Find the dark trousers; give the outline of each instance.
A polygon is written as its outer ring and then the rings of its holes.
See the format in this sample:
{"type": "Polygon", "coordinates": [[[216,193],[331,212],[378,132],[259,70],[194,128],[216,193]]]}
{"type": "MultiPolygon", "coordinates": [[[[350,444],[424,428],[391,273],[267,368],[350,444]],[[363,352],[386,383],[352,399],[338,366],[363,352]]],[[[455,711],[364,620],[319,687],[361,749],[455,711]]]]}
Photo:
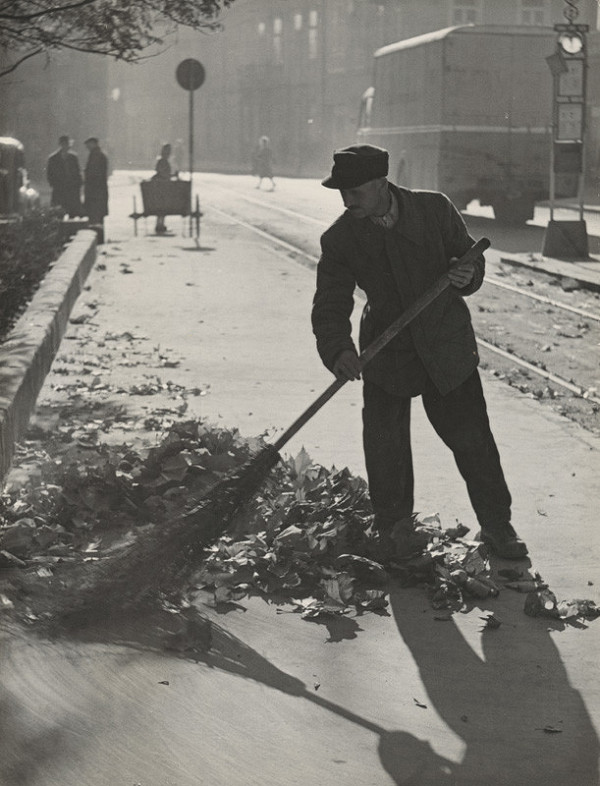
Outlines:
{"type": "MultiPolygon", "coordinates": [[[[480,526],[484,528],[510,522],[511,497],[504,476],[498,452],[490,426],[479,373],[475,372],[457,388],[443,397],[429,380],[422,394],[423,405],[428,418],[438,435],[452,451],[458,468],[466,484],[470,500],[480,526]]],[[[410,415],[411,399],[390,394],[378,386],[364,381],[363,440],[370,495],[375,514],[382,520],[396,520],[412,515],[414,502],[414,481],[410,434],[410,415]]]]}

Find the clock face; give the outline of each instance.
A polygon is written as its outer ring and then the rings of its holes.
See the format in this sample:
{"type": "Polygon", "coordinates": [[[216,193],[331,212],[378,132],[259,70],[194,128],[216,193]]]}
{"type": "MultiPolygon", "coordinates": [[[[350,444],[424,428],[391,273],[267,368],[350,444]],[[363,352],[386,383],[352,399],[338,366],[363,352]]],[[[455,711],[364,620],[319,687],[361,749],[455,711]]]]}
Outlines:
{"type": "Polygon", "coordinates": [[[583,41],[580,35],[570,33],[564,33],[559,37],[558,41],[562,49],[568,54],[576,54],[582,51],[583,45],[583,41]]]}

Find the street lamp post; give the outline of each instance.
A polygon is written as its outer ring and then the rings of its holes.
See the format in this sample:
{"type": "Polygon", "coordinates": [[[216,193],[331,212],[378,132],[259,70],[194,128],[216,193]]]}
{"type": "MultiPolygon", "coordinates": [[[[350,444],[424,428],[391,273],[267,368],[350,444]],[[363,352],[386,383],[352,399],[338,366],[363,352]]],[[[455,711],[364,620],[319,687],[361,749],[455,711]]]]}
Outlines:
{"type": "Polygon", "coordinates": [[[188,137],[189,145],[189,167],[190,189],[189,222],[190,220],[190,237],[192,233],[193,219],[194,217],[198,223],[199,217],[199,209],[197,205],[195,213],[192,209],[193,188],[194,152],[194,91],[201,87],[205,79],[205,70],[202,64],[198,61],[192,58],[187,58],[178,65],[176,71],[176,78],[179,85],[189,93],[189,133],[188,137]]]}

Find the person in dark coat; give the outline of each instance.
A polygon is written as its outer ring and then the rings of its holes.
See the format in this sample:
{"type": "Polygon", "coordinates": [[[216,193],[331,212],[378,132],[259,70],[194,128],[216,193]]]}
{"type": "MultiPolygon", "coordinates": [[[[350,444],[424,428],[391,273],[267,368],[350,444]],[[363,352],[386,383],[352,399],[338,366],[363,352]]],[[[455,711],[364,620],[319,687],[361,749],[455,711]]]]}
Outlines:
{"type": "Polygon", "coordinates": [[[457,209],[443,193],[399,188],[388,181],[388,152],[380,148],[362,144],[335,151],[332,173],[321,184],[340,191],[346,210],[322,236],[312,314],[313,329],[322,361],[337,377],[352,380],[363,378],[363,439],[369,491],[374,513],[373,526],[383,541],[392,547],[391,533],[399,522],[409,523],[413,514],[413,469],[410,434],[410,400],[420,395],[427,415],[437,433],[453,453],[481,529],[481,538],[497,555],[514,560],[527,556],[527,548],[511,525],[511,499],[490,425],[478,370],[479,357],[469,311],[464,298],[481,288],[486,264],[482,255],[472,264],[449,267],[474,244],[457,209]],[[351,331],[354,289],[359,286],[368,297],[361,320],[359,346],[362,351],[445,272],[452,284],[361,370],[351,331]]]}
{"type": "MultiPolygon", "coordinates": [[[[172,148],[170,143],[163,143],[160,154],[157,158],[155,165],[155,173],[152,179],[155,180],[169,181],[172,176],[172,171],[170,159],[172,148]]],[[[157,214],[155,230],[156,234],[163,234],[167,232],[164,214],[157,214]]]]}
{"type": "Polygon", "coordinates": [[[260,189],[263,179],[269,179],[271,182],[271,190],[275,190],[275,182],[273,176],[272,164],[273,160],[272,151],[269,137],[265,136],[261,136],[253,155],[253,172],[258,178],[258,182],[255,188],[260,189]]]}
{"type": "Polygon", "coordinates": [[[78,156],[71,149],[71,141],[68,135],[61,135],[59,139],[59,148],[48,157],[46,172],[48,182],[52,188],[51,205],[61,207],[68,216],[72,218],[80,216],[82,211],[81,198],[81,191],[82,179],[78,156]]]}
{"type": "Polygon", "coordinates": [[[107,184],[108,172],[108,159],[102,150],[96,137],[91,137],[84,141],[89,154],[84,173],[84,213],[88,218],[91,226],[101,227],[105,217],[108,213],[108,188],[107,184]]]}

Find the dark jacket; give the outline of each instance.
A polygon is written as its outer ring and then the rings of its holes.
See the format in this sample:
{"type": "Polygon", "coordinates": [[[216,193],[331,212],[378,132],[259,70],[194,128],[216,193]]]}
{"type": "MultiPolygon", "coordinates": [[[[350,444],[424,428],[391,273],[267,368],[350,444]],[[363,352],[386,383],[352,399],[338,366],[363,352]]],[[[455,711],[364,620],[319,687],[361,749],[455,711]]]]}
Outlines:
{"type": "Polygon", "coordinates": [[[155,167],[155,173],[151,179],[170,180],[172,173],[171,166],[170,162],[168,158],[161,155],[157,157],[155,167]]]}
{"type": "Polygon", "coordinates": [[[84,176],[84,192],[85,214],[92,219],[101,219],[108,214],[108,188],[107,184],[108,172],[108,161],[106,156],[99,147],[91,150],[86,164],[84,176]]]}
{"type": "Polygon", "coordinates": [[[272,150],[268,147],[258,147],[253,154],[253,167],[252,174],[253,174],[261,178],[273,178],[272,157],[272,150]]]}
{"type": "MultiPolygon", "coordinates": [[[[355,348],[351,335],[350,317],[353,309],[353,294],[357,285],[368,296],[360,327],[360,349],[364,348],[448,270],[450,257],[461,257],[474,242],[468,233],[461,215],[446,196],[437,192],[409,190],[390,185],[399,203],[399,220],[392,230],[387,231],[367,219],[356,219],[347,210],[321,237],[322,254],[318,265],[317,284],[312,313],[312,323],[320,356],[330,371],[341,350],[355,348]]],[[[423,368],[442,394],[452,391],[472,373],[479,361],[469,310],[463,298],[480,288],[483,280],[485,263],[482,255],[475,264],[475,275],[472,283],[460,291],[452,287],[446,290],[364,368],[363,377],[399,395],[414,395],[411,377],[416,368],[423,368]]]]}
{"type": "Polygon", "coordinates": [[[75,153],[69,152],[64,156],[60,149],[48,157],[46,173],[48,182],[52,188],[51,205],[60,206],[71,216],[78,216],[81,212],[81,199],[80,192],[82,181],[79,160],[75,153]]]}

